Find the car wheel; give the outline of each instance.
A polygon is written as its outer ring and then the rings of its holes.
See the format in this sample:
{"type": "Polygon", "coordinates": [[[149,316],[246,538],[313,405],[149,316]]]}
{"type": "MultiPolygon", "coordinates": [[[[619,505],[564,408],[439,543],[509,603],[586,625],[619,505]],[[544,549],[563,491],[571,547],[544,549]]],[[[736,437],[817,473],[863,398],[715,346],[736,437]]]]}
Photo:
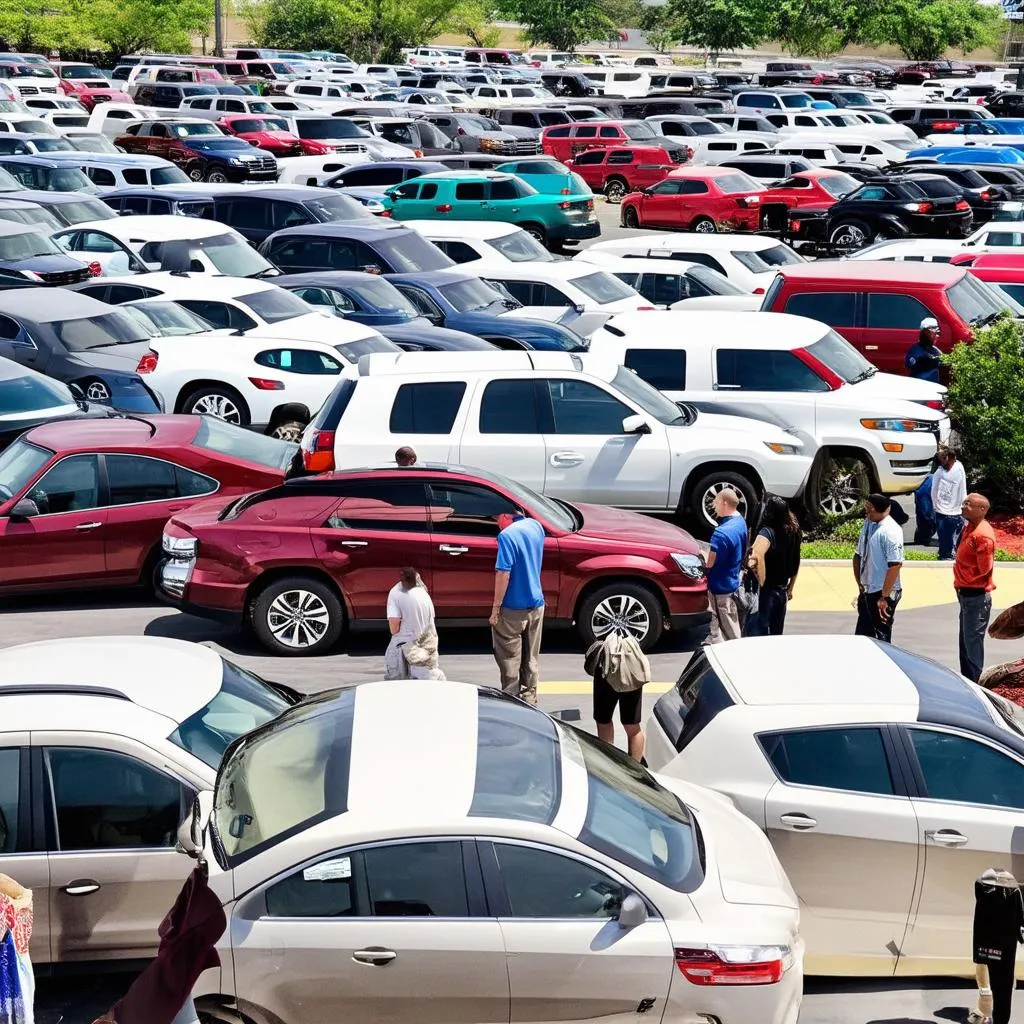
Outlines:
{"type": "Polygon", "coordinates": [[[597,640],[602,640],[613,631],[622,630],[633,636],[646,653],[655,646],[663,631],[664,614],[658,597],[644,585],[625,581],[599,587],[582,602],[576,618],[578,632],[587,646],[597,640]]]}
{"type": "Polygon", "coordinates": [[[93,379],[86,382],[82,385],[82,389],[87,400],[91,402],[110,402],[112,395],[109,387],[104,381],[97,379],[93,379]]]}
{"type": "Polygon", "coordinates": [[[613,204],[619,204],[628,192],[628,185],[626,181],[620,178],[612,178],[607,181],[604,186],[604,194],[607,201],[613,204]]]}
{"type": "Polygon", "coordinates": [[[248,426],[250,421],[249,411],[241,397],[234,389],[226,386],[205,386],[197,389],[189,394],[182,403],[181,411],[186,414],[212,416],[238,426],[248,426]]]}
{"type": "Polygon", "coordinates": [[[818,514],[844,516],[854,512],[872,490],[871,474],[866,463],[855,455],[826,456],[822,462],[812,486],[812,501],[818,514]]]}
{"type": "Polygon", "coordinates": [[[199,164],[192,164],[186,172],[191,181],[196,182],[202,182],[204,179],[204,174],[203,167],[199,164]]]}
{"type": "Polygon", "coordinates": [[[636,229],[640,227],[640,221],[636,210],[632,208],[628,208],[622,211],[621,224],[623,228],[632,229],[636,229]]]}
{"type": "Polygon", "coordinates": [[[835,248],[846,251],[852,251],[864,247],[870,239],[870,230],[863,222],[849,221],[838,224],[832,231],[830,235],[830,242],[835,248]]]}
{"type": "Polygon", "coordinates": [[[545,230],[541,225],[534,223],[525,223],[517,225],[532,236],[543,246],[547,247],[547,234],[545,230]]]}
{"type": "Polygon", "coordinates": [[[273,581],[259,593],[252,605],[251,614],[253,627],[257,637],[264,646],[275,653],[291,656],[304,656],[322,653],[331,649],[340,637],[344,623],[344,610],[336,594],[327,584],[309,577],[293,576],[273,581]]]}
{"type": "Polygon", "coordinates": [[[206,177],[207,182],[220,184],[221,183],[228,183],[229,179],[223,169],[219,168],[213,168],[208,173],[206,177]]]}
{"type": "Polygon", "coordinates": [[[297,443],[300,441],[306,426],[304,422],[296,420],[283,421],[274,426],[268,433],[272,437],[285,441],[297,443]]]}
{"type": "Polygon", "coordinates": [[[696,233],[716,233],[718,229],[714,220],[709,217],[697,217],[690,225],[690,231],[696,233]]]}
{"type": "Polygon", "coordinates": [[[719,523],[713,508],[716,497],[723,489],[730,488],[737,492],[740,498],[738,512],[753,526],[752,515],[758,506],[758,495],[756,486],[747,478],[733,471],[724,470],[711,473],[698,480],[691,493],[690,505],[698,527],[705,535],[709,535],[719,523]]]}

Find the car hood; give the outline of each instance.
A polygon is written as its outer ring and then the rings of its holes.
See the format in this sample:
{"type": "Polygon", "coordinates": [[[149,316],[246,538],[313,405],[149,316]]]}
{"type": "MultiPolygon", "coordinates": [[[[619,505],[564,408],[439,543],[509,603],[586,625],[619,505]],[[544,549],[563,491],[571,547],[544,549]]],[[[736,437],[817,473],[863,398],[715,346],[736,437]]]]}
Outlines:
{"type": "Polygon", "coordinates": [[[944,398],[947,392],[946,387],[940,384],[899,375],[879,372],[855,384],[845,385],[838,390],[837,394],[841,395],[845,393],[859,400],[879,398],[904,400],[915,402],[925,402],[944,398]]]}
{"type": "Polygon", "coordinates": [[[31,271],[39,273],[55,273],[71,271],[81,271],[85,265],[83,262],[73,257],[61,254],[53,254],[33,257],[21,260],[3,261],[0,265],[7,270],[26,271],[31,271]]]}
{"type": "Polygon", "coordinates": [[[573,503],[583,518],[583,525],[574,536],[584,539],[600,539],[627,545],[631,549],[639,545],[665,548],[679,554],[697,554],[698,544],[688,532],[670,522],[642,517],[637,513],[607,506],[583,503],[573,503]]]}
{"type": "Polygon", "coordinates": [[[96,348],[83,352],[69,353],[70,357],[78,364],[100,370],[109,370],[121,373],[130,373],[134,378],[136,368],[142,356],[149,351],[150,346],[148,340],[133,343],[114,345],[96,348]]]}
{"type": "MultiPolygon", "coordinates": [[[[725,448],[729,446],[728,435],[736,437],[737,442],[745,446],[760,441],[766,443],[779,443],[796,446],[799,450],[803,448],[803,443],[798,437],[765,421],[736,415],[725,415],[700,411],[696,425],[712,433],[725,448]]],[[[690,450],[692,443],[684,432],[692,428],[685,426],[670,428],[670,440],[674,448],[678,445],[690,450]]]]}
{"type": "Polygon", "coordinates": [[[518,139],[538,140],[540,135],[540,129],[523,126],[508,125],[504,125],[502,130],[506,134],[518,139]]]}
{"type": "Polygon", "coordinates": [[[298,137],[289,132],[282,130],[262,131],[238,133],[236,137],[260,145],[266,144],[273,145],[287,145],[292,146],[300,142],[298,137]]]}
{"type": "Polygon", "coordinates": [[[232,144],[225,146],[225,137],[212,137],[192,136],[176,139],[177,142],[197,151],[219,153],[229,157],[237,157],[261,155],[271,155],[252,146],[244,150],[232,144]]]}
{"type": "Polygon", "coordinates": [[[474,130],[473,137],[480,139],[487,139],[502,142],[514,141],[517,137],[508,131],[504,130],[497,131],[493,130],[474,130]]]}
{"type": "Polygon", "coordinates": [[[705,309],[740,311],[758,311],[761,307],[763,296],[750,294],[752,295],[721,295],[697,296],[680,300],[670,305],[669,309],[691,311],[705,309]]]}
{"type": "Polygon", "coordinates": [[[474,347],[486,345],[478,336],[464,331],[434,326],[427,318],[417,318],[403,323],[375,325],[382,335],[399,344],[402,342],[419,343],[426,337],[436,338],[438,342],[448,342],[461,346],[467,342],[476,343],[474,347]]]}

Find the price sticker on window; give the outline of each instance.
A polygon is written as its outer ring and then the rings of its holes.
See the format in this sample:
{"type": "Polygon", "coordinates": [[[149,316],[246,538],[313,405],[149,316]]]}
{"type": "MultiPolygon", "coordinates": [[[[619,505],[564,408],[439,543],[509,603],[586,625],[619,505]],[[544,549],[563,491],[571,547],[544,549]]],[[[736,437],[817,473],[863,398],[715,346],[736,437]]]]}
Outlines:
{"type": "Polygon", "coordinates": [[[308,881],[330,881],[347,880],[351,878],[351,861],[349,857],[345,857],[326,861],[303,869],[303,880],[308,881]]]}

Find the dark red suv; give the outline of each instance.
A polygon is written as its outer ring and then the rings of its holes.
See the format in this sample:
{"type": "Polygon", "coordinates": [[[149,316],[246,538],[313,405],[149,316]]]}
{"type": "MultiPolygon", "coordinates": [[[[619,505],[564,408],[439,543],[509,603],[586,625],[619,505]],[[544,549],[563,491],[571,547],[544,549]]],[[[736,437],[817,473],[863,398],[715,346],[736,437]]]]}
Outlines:
{"type": "Polygon", "coordinates": [[[627,194],[656,184],[678,167],[666,149],[659,146],[614,146],[587,150],[566,161],[566,165],[579,174],[595,193],[603,193],[609,202],[618,203],[627,194]]]}
{"type": "Polygon", "coordinates": [[[417,567],[432,597],[440,624],[485,624],[492,602],[499,516],[520,509],[542,522],[546,533],[543,579],[547,626],[575,626],[585,643],[618,627],[632,631],[646,650],[654,645],[666,627],[683,628],[708,622],[706,583],[695,540],[678,527],[633,513],[594,505],[574,505],[544,497],[517,483],[478,470],[431,465],[351,471],[295,478],[278,487],[231,501],[208,500],[169,520],[162,543],[168,558],[160,569],[160,595],[191,613],[251,626],[265,647],[278,654],[307,655],[328,651],[346,629],[386,628],[385,601],[403,566],[417,567]]]}
{"type": "Polygon", "coordinates": [[[33,428],[0,453],[0,595],[80,587],[150,583],[159,560],[162,529],[169,516],[214,493],[235,495],[282,482],[297,446],[240,429],[208,416],[154,416],[148,420],[139,417],[63,420],[33,428]]]}

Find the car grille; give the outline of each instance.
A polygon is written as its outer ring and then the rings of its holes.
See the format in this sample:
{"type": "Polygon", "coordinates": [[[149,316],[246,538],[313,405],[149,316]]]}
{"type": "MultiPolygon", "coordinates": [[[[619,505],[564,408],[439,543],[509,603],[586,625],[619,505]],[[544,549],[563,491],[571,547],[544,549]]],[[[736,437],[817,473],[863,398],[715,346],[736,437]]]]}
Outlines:
{"type": "Polygon", "coordinates": [[[41,92],[38,87],[29,85],[20,85],[19,83],[18,90],[22,96],[37,95],[41,92]]]}
{"type": "Polygon", "coordinates": [[[362,153],[367,151],[365,145],[357,143],[341,144],[328,143],[333,146],[335,152],[340,153],[362,153]]]}
{"type": "Polygon", "coordinates": [[[504,151],[515,154],[530,155],[534,155],[541,152],[541,146],[538,140],[524,139],[519,139],[512,143],[508,143],[503,146],[504,151]]]}
{"type": "Polygon", "coordinates": [[[277,166],[275,158],[271,156],[259,157],[246,162],[246,169],[251,173],[271,173],[276,172],[277,166]]]}
{"type": "Polygon", "coordinates": [[[88,268],[83,267],[79,270],[60,272],[40,273],[40,277],[45,283],[53,285],[65,285],[77,283],[91,279],[91,274],[88,268]]]}

